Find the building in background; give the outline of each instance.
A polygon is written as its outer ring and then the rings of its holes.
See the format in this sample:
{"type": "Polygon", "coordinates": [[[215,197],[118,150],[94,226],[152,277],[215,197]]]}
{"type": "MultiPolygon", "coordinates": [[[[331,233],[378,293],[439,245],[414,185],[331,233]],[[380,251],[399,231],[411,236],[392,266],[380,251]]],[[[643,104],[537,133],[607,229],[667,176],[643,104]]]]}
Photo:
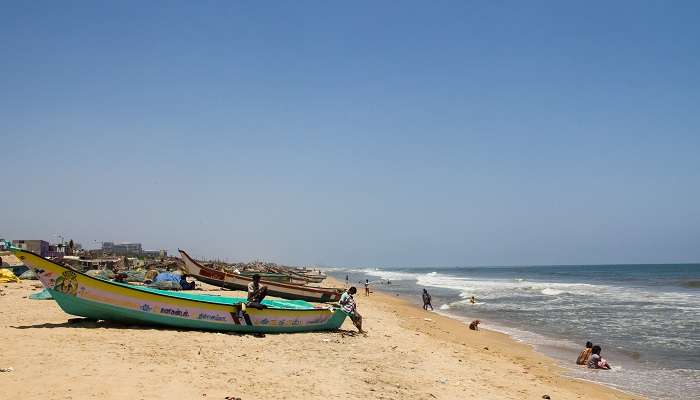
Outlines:
{"type": "Polygon", "coordinates": [[[101,250],[106,253],[110,253],[112,252],[114,247],[114,243],[112,242],[103,242],[102,245],[101,250]]]}
{"type": "Polygon", "coordinates": [[[160,250],[145,250],[141,253],[144,257],[157,258],[163,258],[167,257],[167,250],[162,249],[160,250]]]}
{"type": "Polygon", "coordinates": [[[142,256],[143,252],[141,243],[122,243],[116,244],[112,242],[102,242],[102,253],[109,253],[118,256],[142,256]]]}
{"type": "Polygon", "coordinates": [[[67,255],[68,246],[64,244],[56,244],[54,245],[49,245],[48,248],[47,257],[51,258],[62,259],[67,255]]]}
{"type": "Polygon", "coordinates": [[[21,249],[33,252],[34,253],[43,257],[47,257],[49,252],[49,242],[42,240],[13,240],[12,245],[21,249]]]}

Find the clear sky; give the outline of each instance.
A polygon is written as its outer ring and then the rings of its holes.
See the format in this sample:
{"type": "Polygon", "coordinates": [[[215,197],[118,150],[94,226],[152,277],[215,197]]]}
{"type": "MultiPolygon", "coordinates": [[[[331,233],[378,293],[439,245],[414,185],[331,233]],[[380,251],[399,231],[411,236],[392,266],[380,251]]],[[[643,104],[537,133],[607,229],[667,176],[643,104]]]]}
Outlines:
{"type": "Polygon", "coordinates": [[[198,256],[351,266],[421,266],[692,262],[700,257],[700,1],[541,1],[301,2],[5,1],[0,4],[0,140],[3,183],[0,198],[0,236],[19,239],[71,237],[89,247],[100,241],[140,241],[148,248],[187,249],[198,256]]]}

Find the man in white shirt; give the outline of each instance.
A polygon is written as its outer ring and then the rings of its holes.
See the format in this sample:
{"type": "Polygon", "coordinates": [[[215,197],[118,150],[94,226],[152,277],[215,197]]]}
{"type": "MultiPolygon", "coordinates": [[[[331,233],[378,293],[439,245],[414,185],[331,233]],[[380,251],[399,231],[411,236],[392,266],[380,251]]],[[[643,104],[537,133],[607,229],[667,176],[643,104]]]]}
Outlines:
{"type": "Polygon", "coordinates": [[[252,282],[248,283],[248,290],[247,299],[248,303],[260,304],[263,300],[267,294],[267,287],[263,285],[260,285],[260,274],[254,274],[252,278],[252,282]]]}
{"type": "Polygon", "coordinates": [[[349,316],[353,323],[360,333],[365,333],[362,329],[362,317],[357,311],[357,306],[353,296],[357,291],[356,287],[352,286],[347,291],[342,294],[339,302],[343,311],[349,316]]]}

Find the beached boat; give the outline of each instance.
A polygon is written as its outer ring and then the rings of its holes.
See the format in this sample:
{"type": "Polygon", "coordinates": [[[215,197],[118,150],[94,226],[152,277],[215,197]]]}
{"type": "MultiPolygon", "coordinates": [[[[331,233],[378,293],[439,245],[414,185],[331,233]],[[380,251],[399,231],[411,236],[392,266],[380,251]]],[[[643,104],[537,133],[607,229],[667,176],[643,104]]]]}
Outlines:
{"type": "Polygon", "coordinates": [[[61,308],[68,314],[99,320],[106,320],[134,324],[153,324],[184,328],[224,331],[273,333],[328,330],[340,328],[346,316],[341,310],[330,306],[315,306],[305,301],[279,300],[263,301],[264,308],[245,307],[245,299],[187,293],[182,292],[176,293],[118,283],[94,278],[48,260],[25,250],[13,249],[18,258],[35,271],[42,283],[61,308]]]}
{"type": "Polygon", "coordinates": [[[314,273],[304,273],[292,272],[291,275],[293,280],[297,280],[306,283],[321,283],[327,276],[322,274],[314,273]]]}
{"type": "MultiPolygon", "coordinates": [[[[181,256],[184,263],[184,268],[187,273],[193,276],[198,280],[217,286],[237,290],[247,290],[248,284],[252,281],[252,277],[244,276],[239,274],[229,273],[209,268],[202,265],[193,259],[184,250],[179,250],[181,256]]],[[[261,279],[261,284],[267,286],[269,295],[287,299],[302,300],[317,302],[335,302],[339,300],[342,293],[341,289],[331,288],[322,288],[267,281],[261,279]]]]}
{"type": "Polygon", "coordinates": [[[241,271],[240,275],[251,277],[256,274],[260,275],[262,280],[269,281],[279,282],[284,283],[301,284],[305,284],[310,281],[302,278],[293,276],[289,274],[275,273],[264,272],[246,271],[241,271]]]}

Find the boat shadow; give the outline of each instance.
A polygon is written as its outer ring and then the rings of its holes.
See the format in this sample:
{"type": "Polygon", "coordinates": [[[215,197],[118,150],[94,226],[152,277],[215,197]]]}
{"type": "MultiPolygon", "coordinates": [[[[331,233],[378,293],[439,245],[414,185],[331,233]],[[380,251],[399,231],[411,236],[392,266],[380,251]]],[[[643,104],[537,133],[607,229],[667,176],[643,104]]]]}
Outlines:
{"type": "Polygon", "coordinates": [[[230,335],[243,336],[264,337],[264,334],[241,332],[220,332],[200,330],[196,329],[178,328],[161,325],[135,324],[128,324],[103,320],[97,320],[85,318],[71,318],[64,322],[58,323],[44,323],[29,325],[25,325],[11,326],[11,328],[18,329],[49,329],[62,328],[85,329],[112,329],[140,331],[157,330],[179,332],[193,332],[216,333],[230,335]]]}
{"type": "MultiPolygon", "coordinates": [[[[236,336],[249,336],[259,338],[263,338],[268,335],[288,335],[291,333],[268,333],[236,332],[224,331],[220,332],[197,329],[178,328],[161,325],[133,324],[127,324],[103,320],[97,320],[85,318],[72,318],[60,323],[44,323],[29,325],[24,325],[10,326],[11,328],[24,330],[27,329],[46,329],[63,328],[86,329],[115,329],[140,331],[153,330],[161,330],[179,332],[191,332],[214,333],[236,336]]],[[[340,335],[342,337],[350,337],[361,336],[359,332],[341,329],[334,329],[336,330],[325,331],[325,333],[332,333],[340,335]]],[[[291,334],[307,334],[318,333],[321,331],[311,331],[307,332],[297,332],[291,334]]]]}

